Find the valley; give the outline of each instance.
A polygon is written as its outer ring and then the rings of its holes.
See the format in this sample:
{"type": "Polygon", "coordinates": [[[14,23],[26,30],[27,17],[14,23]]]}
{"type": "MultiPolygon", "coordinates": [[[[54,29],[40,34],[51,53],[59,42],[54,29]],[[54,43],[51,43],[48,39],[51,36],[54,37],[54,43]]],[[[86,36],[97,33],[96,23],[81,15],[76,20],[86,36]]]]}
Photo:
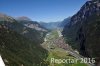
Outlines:
{"type": "Polygon", "coordinates": [[[41,44],[43,48],[44,47],[47,51],[48,49],[49,54],[48,52],[48,56],[46,60],[48,63],[49,61],[49,65],[47,66],[91,66],[91,64],[88,64],[80,63],[80,61],[78,61],[78,63],[71,63],[73,64],[69,63],[59,63],[61,64],[57,63],[51,63],[51,58],[65,59],[79,59],[80,60],[80,58],[82,58],[79,54],[72,49],[68,44],[66,44],[61,34],[61,31],[57,29],[58,30],[53,30],[46,35],[45,39],[46,41],[41,44]]]}
{"type": "MultiPolygon", "coordinates": [[[[70,13],[74,9],[76,5],[69,11],[70,10],[66,7],[65,6],[67,1],[67,0],[62,1],[60,2],[59,0],[56,2],[55,0],[51,1],[52,0],[46,0],[51,2],[55,1],[55,4],[52,5],[47,2],[37,1],[37,4],[34,3],[34,0],[32,0],[32,4],[30,1],[26,1],[31,3],[31,6],[36,5],[38,6],[36,12],[34,7],[33,10],[32,10],[28,7],[26,11],[22,8],[20,8],[20,10],[18,6],[18,12],[22,9],[23,15],[25,15],[27,16],[17,16],[19,17],[10,16],[6,14],[0,13],[0,59],[2,64],[6,66],[100,66],[100,0],[89,0],[84,3],[83,6],[81,5],[79,10],[73,15],[72,13],[70,13]],[[56,12],[56,8],[52,8],[59,2],[56,12]],[[66,12],[64,14],[64,11],[58,11],[64,9],[67,8],[66,12]],[[52,6],[52,7],[51,9],[49,13],[49,7],[52,6]],[[46,9],[46,11],[42,6],[44,5],[46,9]],[[69,12],[72,16],[68,16],[69,12]],[[57,15],[57,12],[61,12],[63,14],[58,13],[57,15]],[[72,62],[67,62],[68,60],[68,59],[72,62]],[[36,14],[38,17],[40,18],[36,18],[36,14]],[[33,20],[36,19],[37,19],[37,21],[33,20]],[[47,8],[46,6],[47,4],[48,6],[47,8]],[[62,4],[60,3],[63,2],[62,4]],[[53,10],[55,11],[54,13],[53,10]],[[44,21],[46,20],[47,22],[44,21]],[[52,21],[55,20],[54,22],[52,21]]],[[[77,2],[73,0],[70,4],[71,4],[72,7],[72,4],[80,2],[81,0],[77,2]]],[[[13,14],[17,15],[18,14],[22,15],[21,13],[13,13],[14,12],[8,14],[13,14]]],[[[27,3],[23,4],[26,5],[26,4],[27,3]]],[[[18,4],[15,6],[16,7],[18,4]]]]}

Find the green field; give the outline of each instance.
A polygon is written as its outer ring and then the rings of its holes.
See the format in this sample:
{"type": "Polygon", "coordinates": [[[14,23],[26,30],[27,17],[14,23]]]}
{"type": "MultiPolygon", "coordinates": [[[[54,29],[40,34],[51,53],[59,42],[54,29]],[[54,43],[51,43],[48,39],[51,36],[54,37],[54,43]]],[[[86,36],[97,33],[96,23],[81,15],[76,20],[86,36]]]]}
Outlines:
{"type": "Polygon", "coordinates": [[[51,58],[64,59],[76,59],[76,58],[67,53],[66,50],[63,49],[56,46],[57,45],[53,43],[54,40],[58,38],[59,38],[59,36],[57,30],[52,30],[54,31],[49,32],[47,36],[46,37],[47,42],[46,40],[42,45],[43,47],[49,51],[49,53],[47,54],[49,54],[46,60],[48,62],[48,66],[88,66],[85,64],[83,64],[78,61],[78,63],[71,63],[73,64],[65,63],[60,63],[62,64],[55,63],[51,63],[51,58]]]}

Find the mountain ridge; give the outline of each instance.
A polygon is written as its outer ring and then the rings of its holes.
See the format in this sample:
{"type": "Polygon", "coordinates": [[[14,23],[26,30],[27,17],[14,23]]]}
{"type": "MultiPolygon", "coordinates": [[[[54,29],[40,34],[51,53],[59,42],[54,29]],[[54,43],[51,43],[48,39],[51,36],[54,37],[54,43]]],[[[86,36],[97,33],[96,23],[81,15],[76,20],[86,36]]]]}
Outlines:
{"type": "MultiPolygon", "coordinates": [[[[48,52],[49,51],[47,51],[40,46],[42,45],[40,45],[44,40],[45,35],[47,31],[44,31],[33,29],[29,27],[25,26],[25,25],[20,23],[12,17],[7,15],[3,15],[3,13],[0,18],[0,53],[4,61],[7,66],[34,66],[32,65],[37,66],[40,64],[44,66],[48,64],[43,63],[47,61],[43,60],[46,59],[48,52]]],[[[40,27],[41,28],[45,30],[44,28],[40,27]]],[[[36,24],[38,24],[37,21],[36,24]]],[[[28,20],[27,22],[29,22],[28,20]]]]}
{"type": "Polygon", "coordinates": [[[66,42],[71,45],[74,49],[78,49],[78,51],[79,51],[81,55],[88,57],[94,57],[96,58],[96,62],[99,63],[100,61],[100,53],[99,55],[100,50],[99,48],[100,44],[99,46],[100,40],[99,42],[100,38],[99,40],[100,36],[99,34],[100,32],[100,17],[99,19],[100,15],[100,1],[98,0],[94,1],[87,1],[76,14],[72,16],[70,23],[70,24],[65,26],[62,33],[65,38],[66,42]]]}
{"type": "Polygon", "coordinates": [[[63,21],[53,22],[47,22],[49,23],[43,22],[39,22],[40,25],[45,27],[46,28],[50,30],[55,29],[63,29],[65,25],[69,23],[71,17],[67,17],[69,18],[65,18],[63,21]]]}

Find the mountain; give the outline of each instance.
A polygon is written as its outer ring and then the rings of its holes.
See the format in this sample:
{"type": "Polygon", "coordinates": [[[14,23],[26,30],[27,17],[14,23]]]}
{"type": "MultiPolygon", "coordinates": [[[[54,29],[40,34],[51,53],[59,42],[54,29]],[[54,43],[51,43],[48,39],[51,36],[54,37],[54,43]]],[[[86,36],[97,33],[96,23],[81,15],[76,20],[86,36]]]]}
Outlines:
{"type": "MultiPolygon", "coordinates": [[[[45,28],[44,30],[46,30],[46,31],[34,29],[21,23],[12,17],[4,14],[0,14],[0,54],[3,58],[4,61],[7,66],[39,66],[39,64],[43,66],[47,66],[47,64],[43,62],[47,62],[43,59],[46,59],[48,52],[39,45],[44,41],[44,38],[47,31],[45,28]]],[[[27,21],[25,20],[23,21],[31,23],[30,22],[28,19],[27,21]]],[[[37,26],[38,27],[42,29],[44,28],[37,26]]],[[[37,23],[36,23],[36,24],[40,25],[37,23]]]]}
{"type": "Polygon", "coordinates": [[[95,57],[97,62],[100,62],[100,47],[99,49],[100,45],[100,1],[98,0],[92,0],[94,1],[90,0],[92,1],[87,1],[76,14],[71,17],[71,20],[68,26],[67,24],[64,28],[62,33],[65,38],[66,42],[68,42],[74,49],[78,49],[81,55],[88,57],[95,57]]]}
{"type": "Polygon", "coordinates": [[[44,22],[40,22],[40,25],[48,29],[52,29],[50,30],[55,29],[62,29],[64,26],[70,22],[70,17],[68,17],[69,18],[65,18],[63,21],[55,22],[50,22],[48,23],[44,22]]]}
{"type": "Polygon", "coordinates": [[[31,41],[23,36],[14,31],[7,29],[4,25],[0,25],[0,53],[6,65],[7,66],[38,66],[38,64],[42,64],[40,65],[45,66],[46,64],[40,62],[46,62],[42,59],[46,59],[47,53],[47,51],[37,44],[32,41],[31,41]]]}
{"type": "Polygon", "coordinates": [[[15,20],[11,17],[6,15],[7,14],[0,13],[0,21],[6,21],[4,20],[12,22],[15,20]]]}
{"type": "Polygon", "coordinates": [[[21,21],[33,21],[31,19],[25,16],[20,16],[22,17],[17,17],[14,19],[21,21]]]}
{"type": "Polygon", "coordinates": [[[46,29],[40,25],[37,21],[33,21],[27,17],[19,17],[15,19],[21,24],[29,28],[34,29],[40,31],[47,31],[47,29],[46,29]]]}
{"type": "Polygon", "coordinates": [[[40,25],[48,29],[52,29],[50,30],[55,29],[57,29],[60,23],[61,22],[50,22],[48,23],[44,22],[40,22],[40,25]]]}
{"type": "Polygon", "coordinates": [[[61,22],[58,27],[64,28],[64,26],[69,24],[71,17],[67,17],[69,18],[66,18],[62,21],[61,22]]]}
{"type": "MultiPolygon", "coordinates": [[[[39,26],[39,24],[36,21],[35,23],[32,23],[32,21],[26,21],[26,20],[20,21],[20,22],[18,20],[16,20],[15,19],[11,17],[9,18],[9,16],[6,15],[5,17],[3,18],[4,20],[2,20],[0,21],[0,24],[2,24],[5,25],[7,28],[17,32],[18,33],[24,36],[25,37],[35,42],[35,43],[39,44],[45,40],[43,38],[47,31],[45,28],[43,28],[41,26],[39,26]],[[30,27],[30,24],[33,24],[33,26],[32,27],[30,27]],[[8,21],[8,19],[10,20],[8,21]],[[29,24],[28,26],[27,24],[29,24]],[[11,18],[11,19],[10,18],[11,18]]],[[[1,19],[2,19],[2,18],[1,19]]]]}

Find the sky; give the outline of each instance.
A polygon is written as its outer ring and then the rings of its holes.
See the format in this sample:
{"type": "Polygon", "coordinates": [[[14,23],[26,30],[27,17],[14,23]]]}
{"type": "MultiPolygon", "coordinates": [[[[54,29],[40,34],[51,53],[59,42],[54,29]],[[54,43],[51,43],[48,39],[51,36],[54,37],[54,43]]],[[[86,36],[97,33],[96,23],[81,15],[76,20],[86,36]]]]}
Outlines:
{"type": "Polygon", "coordinates": [[[41,22],[39,21],[46,22],[52,22],[61,21],[66,18],[72,16],[76,13],[78,12],[81,7],[86,1],[87,0],[0,0],[0,13],[3,13],[13,17],[27,16],[28,17],[34,21],[38,21],[41,22]]]}

